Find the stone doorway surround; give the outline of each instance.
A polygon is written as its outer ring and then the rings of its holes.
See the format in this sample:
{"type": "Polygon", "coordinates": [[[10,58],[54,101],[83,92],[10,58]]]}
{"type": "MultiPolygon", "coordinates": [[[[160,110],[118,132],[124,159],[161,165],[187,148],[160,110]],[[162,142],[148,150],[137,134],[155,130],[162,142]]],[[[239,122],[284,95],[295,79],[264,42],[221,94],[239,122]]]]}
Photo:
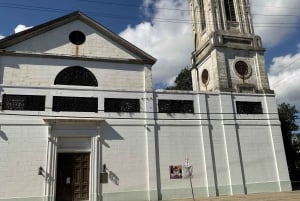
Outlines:
{"type": "Polygon", "coordinates": [[[100,194],[99,182],[100,164],[101,159],[99,143],[100,135],[100,129],[101,123],[103,123],[105,119],[77,118],[49,118],[44,120],[48,127],[48,135],[47,156],[45,174],[45,190],[44,188],[45,201],[55,201],[56,189],[57,161],[57,157],[58,153],[65,153],[88,152],[90,153],[90,168],[89,195],[90,201],[97,201],[100,194]],[[74,139],[82,139],[82,142],[80,142],[71,144],[74,139]]]}

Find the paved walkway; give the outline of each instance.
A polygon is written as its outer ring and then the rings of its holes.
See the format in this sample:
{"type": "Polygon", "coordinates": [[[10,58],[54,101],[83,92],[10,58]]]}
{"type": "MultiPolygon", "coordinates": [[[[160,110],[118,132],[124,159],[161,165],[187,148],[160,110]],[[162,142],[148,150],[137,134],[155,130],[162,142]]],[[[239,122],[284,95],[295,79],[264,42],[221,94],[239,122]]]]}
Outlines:
{"type": "MultiPolygon", "coordinates": [[[[225,196],[206,198],[196,198],[195,201],[300,201],[300,191],[294,191],[292,192],[270,193],[263,193],[246,195],[230,196],[225,196]]],[[[172,200],[175,201],[193,201],[193,199],[180,199],[178,200],[172,200]]]]}

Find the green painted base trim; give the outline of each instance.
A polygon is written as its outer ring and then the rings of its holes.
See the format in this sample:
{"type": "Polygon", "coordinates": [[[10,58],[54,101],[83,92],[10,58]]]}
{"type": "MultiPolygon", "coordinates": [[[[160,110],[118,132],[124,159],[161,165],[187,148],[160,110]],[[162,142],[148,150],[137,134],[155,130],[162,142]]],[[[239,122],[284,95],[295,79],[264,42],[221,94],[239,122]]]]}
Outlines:
{"type": "MultiPolygon", "coordinates": [[[[126,192],[108,193],[104,193],[102,196],[95,194],[90,195],[91,200],[101,200],[101,197],[103,201],[118,201],[122,200],[139,201],[157,201],[159,192],[152,190],[150,192],[146,191],[134,191],[126,192]]],[[[194,194],[196,198],[207,197],[211,197],[227,195],[231,195],[231,188],[232,190],[232,195],[241,195],[245,194],[243,185],[233,185],[232,187],[228,186],[219,186],[217,192],[215,187],[208,187],[208,189],[205,187],[194,187],[194,194]]],[[[290,181],[281,181],[280,183],[276,182],[258,183],[247,184],[247,194],[256,193],[271,192],[288,191],[292,190],[290,181]]],[[[188,188],[166,189],[162,189],[161,194],[162,200],[172,200],[177,199],[192,198],[192,194],[191,189],[187,187],[188,188]]],[[[45,201],[47,197],[30,197],[26,198],[10,198],[0,199],[0,201],[45,201]]]]}
{"type": "MultiPolygon", "coordinates": [[[[178,188],[174,189],[163,189],[161,192],[162,196],[162,200],[172,200],[177,199],[192,198],[192,193],[191,188],[178,188]]],[[[197,187],[193,188],[193,189],[195,197],[207,197],[207,188],[203,187],[197,187]]]]}
{"type": "Polygon", "coordinates": [[[271,192],[280,192],[280,187],[278,182],[269,182],[265,183],[256,183],[248,184],[246,185],[247,191],[248,194],[252,193],[256,193],[271,192]]]}
{"type": "Polygon", "coordinates": [[[96,201],[100,200],[99,194],[90,194],[90,199],[88,200],[98,200],[96,201]]]}
{"type": "Polygon", "coordinates": [[[118,201],[122,200],[135,201],[148,201],[148,191],[132,191],[128,192],[124,192],[108,193],[104,193],[103,196],[103,200],[106,201],[118,201]]]}
{"type": "Polygon", "coordinates": [[[231,195],[231,187],[229,186],[219,186],[218,189],[218,195],[221,196],[227,195],[231,195]]]}
{"type": "Polygon", "coordinates": [[[213,197],[217,196],[217,193],[215,187],[208,187],[208,192],[209,190],[208,196],[205,197],[213,197]]]}
{"type": "Polygon", "coordinates": [[[232,185],[232,194],[235,195],[242,195],[246,193],[245,190],[245,188],[243,184],[239,184],[241,185],[232,185]]]}
{"type": "Polygon", "coordinates": [[[149,192],[150,200],[151,201],[157,201],[158,199],[158,191],[154,190],[152,190],[149,192]]]}
{"type": "Polygon", "coordinates": [[[0,198],[0,201],[44,201],[44,197],[29,197],[25,198],[4,198],[6,199],[0,198]]]}
{"type": "Polygon", "coordinates": [[[292,189],[291,182],[289,181],[282,181],[280,182],[281,188],[281,190],[282,192],[287,191],[292,191],[292,189]]]}

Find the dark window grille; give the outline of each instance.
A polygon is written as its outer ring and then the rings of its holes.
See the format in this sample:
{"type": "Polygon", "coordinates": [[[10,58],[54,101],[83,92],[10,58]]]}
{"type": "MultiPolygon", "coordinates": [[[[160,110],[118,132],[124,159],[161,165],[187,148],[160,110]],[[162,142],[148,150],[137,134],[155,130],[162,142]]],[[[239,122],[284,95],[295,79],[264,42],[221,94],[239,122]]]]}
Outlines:
{"type": "Polygon", "coordinates": [[[3,96],[2,105],[2,109],[5,110],[15,110],[34,111],[45,111],[45,96],[27,95],[10,95],[4,94],[3,96]]]}
{"type": "Polygon", "coordinates": [[[236,104],[237,113],[240,114],[263,114],[263,111],[261,102],[249,102],[241,101],[237,101],[236,104]]]}
{"type": "Polygon", "coordinates": [[[51,110],[58,112],[62,111],[77,112],[98,112],[98,98],[77,97],[66,97],[54,96],[53,99],[53,109],[51,110]]]}
{"type": "Polygon", "coordinates": [[[225,9],[226,15],[227,20],[230,21],[236,21],[236,17],[234,5],[234,0],[224,0],[225,9]]]}
{"type": "Polygon", "coordinates": [[[201,31],[204,31],[206,28],[206,24],[205,13],[203,0],[200,0],[200,12],[201,20],[200,18],[201,22],[201,31]]]}
{"type": "Polygon", "coordinates": [[[59,73],[55,79],[54,84],[57,85],[67,85],[86,86],[98,86],[98,83],[96,78],[93,74],[93,73],[86,69],[82,67],[78,66],[71,66],[73,67],[68,67],[64,69],[59,73]]]}
{"type": "Polygon", "coordinates": [[[104,105],[104,111],[107,112],[140,112],[140,103],[139,99],[125,99],[109,98],[105,98],[104,105]]]}
{"type": "Polygon", "coordinates": [[[158,107],[159,113],[194,113],[194,105],[192,100],[158,100],[158,107]]]}

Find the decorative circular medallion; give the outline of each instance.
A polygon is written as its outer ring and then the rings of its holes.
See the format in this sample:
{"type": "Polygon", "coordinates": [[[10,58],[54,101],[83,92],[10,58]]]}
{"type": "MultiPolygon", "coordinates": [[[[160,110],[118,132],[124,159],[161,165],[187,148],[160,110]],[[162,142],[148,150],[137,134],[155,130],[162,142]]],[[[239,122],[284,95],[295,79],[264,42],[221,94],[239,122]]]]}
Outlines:
{"type": "Polygon", "coordinates": [[[209,80],[209,74],[207,69],[204,69],[202,72],[201,77],[202,83],[205,85],[207,85],[209,80]]]}
{"type": "Polygon", "coordinates": [[[246,62],[242,61],[239,61],[235,63],[235,69],[236,71],[239,75],[240,76],[243,78],[247,77],[249,74],[250,73],[249,68],[246,62]]]}
{"type": "Polygon", "coordinates": [[[79,31],[74,31],[70,33],[69,38],[70,42],[71,42],[76,45],[81,45],[85,42],[86,38],[85,34],[79,31]]]}

